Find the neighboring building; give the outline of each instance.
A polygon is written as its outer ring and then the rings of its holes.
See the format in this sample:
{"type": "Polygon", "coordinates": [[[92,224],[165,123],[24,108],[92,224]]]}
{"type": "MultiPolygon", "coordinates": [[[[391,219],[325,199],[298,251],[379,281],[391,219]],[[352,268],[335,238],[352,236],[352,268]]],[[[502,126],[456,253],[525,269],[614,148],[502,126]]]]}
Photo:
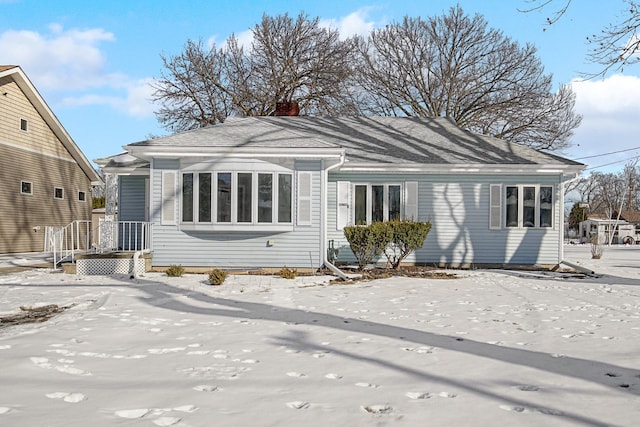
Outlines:
{"type": "Polygon", "coordinates": [[[75,220],[91,220],[91,184],[100,180],[94,169],[42,98],[19,66],[0,66],[0,183],[0,253],[32,252],[44,250],[44,231],[38,227],[50,225],[59,226],[66,225],[75,220]]]}
{"type": "Polygon", "coordinates": [[[423,247],[406,260],[411,263],[456,266],[526,264],[557,265],[563,260],[564,182],[577,176],[585,165],[495,138],[463,131],[447,118],[351,117],[296,117],[229,118],[226,123],[124,146],[126,153],[96,161],[106,174],[117,174],[119,186],[118,213],[120,219],[152,222],[153,265],[157,266],[276,267],[317,268],[327,263],[327,249],[331,245],[339,249],[337,262],[354,262],[343,232],[344,226],[405,217],[434,224],[423,247]]]}
{"type": "Polygon", "coordinates": [[[618,219],[616,218],[610,219],[605,216],[595,215],[589,215],[586,220],[579,223],[579,237],[581,243],[597,242],[601,244],[634,244],[638,239],[636,232],[636,226],[628,222],[623,218],[618,219]]]}
{"type": "Polygon", "coordinates": [[[640,244],[640,211],[632,210],[626,210],[621,212],[620,219],[624,220],[634,227],[629,231],[629,236],[625,236],[621,241],[624,243],[633,244],[640,244]]]}

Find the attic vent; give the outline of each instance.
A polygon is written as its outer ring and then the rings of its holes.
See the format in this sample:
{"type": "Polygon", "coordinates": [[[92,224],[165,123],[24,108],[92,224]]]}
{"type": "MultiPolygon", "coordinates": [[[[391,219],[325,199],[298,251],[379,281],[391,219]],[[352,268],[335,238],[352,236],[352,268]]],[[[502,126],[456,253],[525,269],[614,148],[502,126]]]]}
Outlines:
{"type": "Polygon", "coordinates": [[[277,102],[275,111],[274,116],[299,116],[299,107],[298,102],[292,101],[290,102],[277,102]]]}
{"type": "Polygon", "coordinates": [[[28,121],[25,119],[21,119],[20,122],[20,129],[23,131],[27,131],[28,129],[28,121]]]}

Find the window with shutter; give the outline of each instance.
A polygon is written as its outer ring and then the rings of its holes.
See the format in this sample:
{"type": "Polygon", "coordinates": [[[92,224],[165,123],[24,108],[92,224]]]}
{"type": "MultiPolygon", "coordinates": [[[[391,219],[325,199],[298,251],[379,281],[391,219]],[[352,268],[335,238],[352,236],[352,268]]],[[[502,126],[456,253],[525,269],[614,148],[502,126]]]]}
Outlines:
{"type": "Polygon", "coordinates": [[[418,204],[418,182],[413,181],[405,182],[405,195],[404,218],[407,220],[419,221],[418,204]]]}
{"type": "Polygon", "coordinates": [[[351,223],[350,218],[351,186],[350,182],[346,181],[337,181],[337,217],[336,226],[337,230],[343,230],[345,226],[349,225],[351,223]]]}
{"type": "Polygon", "coordinates": [[[162,171],[162,187],[161,194],[162,192],[161,211],[161,224],[166,225],[171,225],[176,223],[176,209],[175,205],[176,199],[176,177],[177,173],[174,171],[162,171]]]}
{"type": "Polygon", "coordinates": [[[502,197],[500,184],[492,184],[490,187],[490,201],[489,224],[489,229],[501,229],[501,203],[502,197]]]}
{"type": "Polygon", "coordinates": [[[311,219],[311,172],[299,172],[298,175],[297,216],[297,225],[311,225],[311,219]]]}

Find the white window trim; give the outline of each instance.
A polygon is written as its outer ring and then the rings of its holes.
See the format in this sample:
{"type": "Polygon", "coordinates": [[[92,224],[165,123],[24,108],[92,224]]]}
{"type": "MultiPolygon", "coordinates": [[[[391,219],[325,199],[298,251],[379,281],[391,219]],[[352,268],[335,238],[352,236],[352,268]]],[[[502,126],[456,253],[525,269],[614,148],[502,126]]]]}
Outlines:
{"type": "Polygon", "coordinates": [[[295,183],[294,179],[295,175],[293,171],[231,170],[184,170],[180,172],[180,183],[185,174],[193,174],[193,221],[186,222],[182,220],[183,204],[182,183],[180,187],[180,214],[181,228],[187,230],[209,230],[213,229],[236,230],[244,230],[257,229],[267,231],[287,231],[293,228],[294,207],[293,202],[295,183]],[[237,217],[238,190],[237,192],[238,174],[251,174],[252,183],[251,204],[251,222],[238,222],[237,217]],[[272,222],[258,222],[258,203],[259,199],[258,182],[259,175],[270,175],[272,179],[272,222]],[[218,174],[230,174],[231,178],[230,186],[231,190],[230,210],[231,222],[218,222],[218,174]],[[211,222],[199,222],[199,179],[201,173],[210,173],[212,177],[211,195],[212,199],[211,208],[211,222]],[[280,175],[290,175],[292,180],[291,221],[287,222],[278,222],[279,196],[279,179],[280,175]]]}
{"type": "Polygon", "coordinates": [[[404,219],[405,217],[406,191],[405,183],[399,182],[351,182],[351,206],[354,206],[350,213],[350,224],[356,224],[355,214],[356,216],[356,186],[366,186],[366,224],[372,224],[372,186],[383,186],[383,221],[389,221],[389,216],[388,195],[390,186],[400,186],[400,217],[404,219]]]}
{"type": "Polygon", "coordinates": [[[54,187],[54,193],[53,195],[55,200],[63,200],[65,199],[64,194],[64,188],[62,187],[54,187]],[[58,189],[59,190],[61,191],[61,197],[57,197],[56,194],[58,189]]]}
{"type": "Polygon", "coordinates": [[[23,195],[28,195],[32,196],[33,194],[33,184],[31,181],[21,180],[20,187],[20,193],[23,195]],[[30,185],[30,192],[23,192],[22,190],[23,184],[24,184],[27,183],[30,185]]]}
{"type": "Polygon", "coordinates": [[[556,208],[555,206],[556,198],[555,194],[556,186],[551,184],[504,184],[502,193],[501,194],[501,203],[505,203],[505,207],[502,211],[501,225],[507,229],[535,230],[556,229],[555,212],[556,208]],[[518,226],[506,226],[506,192],[508,187],[518,187],[518,226]],[[550,227],[540,227],[540,214],[541,210],[540,201],[540,187],[549,187],[552,189],[551,212],[551,221],[552,223],[550,227]],[[525,227],[523,222],[524,220],[524,187],[533,187],[534,189],[535,210],[534,215],[534,221],[535,223],[533,227],[525,227]]]}

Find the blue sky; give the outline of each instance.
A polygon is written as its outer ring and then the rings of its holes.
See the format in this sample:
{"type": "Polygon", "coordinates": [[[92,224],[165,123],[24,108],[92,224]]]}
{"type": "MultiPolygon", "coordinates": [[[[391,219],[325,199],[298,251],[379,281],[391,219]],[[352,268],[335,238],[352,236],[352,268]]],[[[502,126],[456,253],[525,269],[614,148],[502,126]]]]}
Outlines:
{"type": "MultiPolygon", "coordinates": [[[[21,66],[67,130],[90,160],[119,153],[123,145],[166,133],[157,123],[149,99],[151,92],[148,84],[163,71],[160,55],[178,54],[188,39],[214,40],[220,45],[232,32],[245,38],[249,29],[259,22],[263,13],[275,15],[287,12],[295,16],[301,11],[339,29],[344,34],[365,33],[370,29],[401,20],[404,15],[428,17],[442,14],[458,3],[467,14],[481,13],[490,25],[522,44],[533,43],[546,70],[554,75],[554,85],[572,84],[577,96],[576,110],[585,117],[572,140],[574,147],[561,154],[575,158],[640,147],[640,65],[602,79],[578,82],[579,71],[594,71],[594,67],[586,62],[586,36],[598,32],[604,25],[617,19],[625,6],[622,1],[582,0],[574,3],[563,19],[552,27],[545,27],[544,22],[552,9],[525,14],[517,11],[528,6],[527,0],[473,0],[357,1],[353,0],[295,1],[253,1],[247,0],[189,1],[185,0],[143,1],[0,0],[0,64],[21,66]]],[[[629,158],[640,155],[635,149],[609,156],[597,157],[583,160],[591,167],[618,162],[595,170],[604,172],[620,170],[629,158]]]]}

